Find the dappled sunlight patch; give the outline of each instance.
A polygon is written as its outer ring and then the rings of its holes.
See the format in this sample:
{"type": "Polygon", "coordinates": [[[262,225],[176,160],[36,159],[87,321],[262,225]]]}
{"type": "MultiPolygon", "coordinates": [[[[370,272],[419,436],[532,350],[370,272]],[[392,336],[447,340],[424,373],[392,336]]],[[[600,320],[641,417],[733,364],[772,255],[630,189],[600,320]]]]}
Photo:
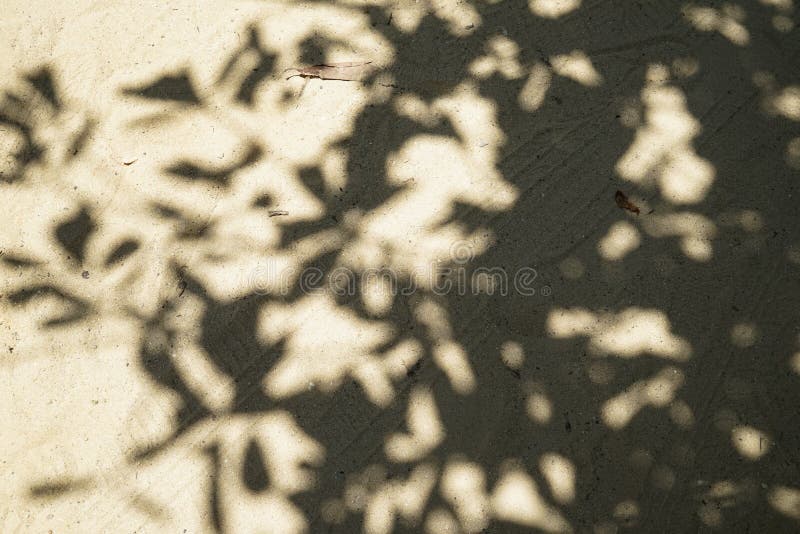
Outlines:
{"type": "Polygon", "coordinates": [[[497,73],[508,79],[518,79],[524,76],[525,72],[519,61],[519,45],[504,35],[495,35],[488,40],[485,46],[486,54],[475,59],[468,67],[468,71],[475,77],[479,79],[485,79],[497,73]]]}
{"type": "Polygon", "coordinates": [[[602,84],[603,78],[593,65],[586,53],[580,50],[575,50],[567,54],[550,57],[550,61],[556,74],[570,79],[587,87],[596,87],[602,84]]]}
{"type": "Polygon", "coordinates": [[[451,512],[443,508],[434,508],[428,515],[425,524],[425,532],[428,534],[460,534],[461,530],[458,521],[451,512]]]}
{"type": "Polygon", "coordinates": [[[564,277],[570,280],[575,280],[579,279],[585,275],[586,269],[583,262],[578,257],[568,257],[559,264],[559,270],[564,277]]]}
{"type": "Polygon", "coordinates": [[[751,323],[746,323],[738,323],[731,328],[731,333],[730,335],[732,343],[736,346],[742,348],[747,348],[753,346],[759,338],[758,330],[755,324],[751,323]]]}
{"type": "Polygon", "coordinates": [[[708,32],[717,31],[731,42],[739,46],[746,46],[750,41],[750,34],[742,23],[745,16],[743,8],[734,4],[726,4],[720,9],[689,4],[682,8],[684,17],[698,30],[708,32]]]}
{"type": "Polygon", "coordinates": [[[614,508],[613,515],[616,520],[627,527],[633,526],[638,522],[640,511],[638,503],[633,500],[626,500],[617,504],[614,508]]]}
{"type": "Polygon", "coordinates": [[[653,215],[642,221],[642,227],[650,236],[659,238],[668,237],[678,237],[681,249],[686,256],[693,260],[700,262],[709,261],[713,255],[712,241],[717,234],[717,228],[714,222],[702,215],[690,212],[678,212],[664,215],[653,215]]]}
{"type": "Polygon", "coordinates": [[[786,149],[785,158],[787,165],[791,168],[796,170],[800,170],[800,137],[795,137],[788,142],[786,149]]]}
{"type": "Polygon", "coordinates": [[[406,423],[409,433],[405,434],[396,433],[389,436],[385,444],[385,451],[387,458],[394,462],[410,462],[417,461],[425,457],[441,443],[445,435],[445,430],[441,422],[435,399],[431,392],[421,388],[416,388],[411,392],[408,404],[408,411],[406,417],[406,423]]]}
{"type": "MultiPolygon", "coordinates": [[[[766,71],[758,71],[753,74],[753,83],[761,90],[761,95],[762,107],[766,113],[773,116],[777,115],[793,121],[800,121],[800,86],[792,85],[781,87],[773,74],[766,71]]],[[[791,140],[788,147],[792,146],[791,140]]]]}
{"type": "Polygon", "coordinates": [[[671,333],[670,323],[666,315],[659,310],[650,310],[633,307],[616,314],[605,312],[595,313],[583,308],[563,309],[555,309],[550,312],[547,321],[547,331],[554,338],[568,338],[580,336],[589,337],[589,350],[598,355],[614,355],[624,358],[633,358],[647,353],[669,359],[681,361],[688,359],[691,354],[691,347],[687,340],[671,333]]]}
{"type": "Polygon", "coordinates": [[[614,224],[604,238],[599,241],[598,248],[601,256],[605,259],[611,261],[618,261],[637,248],[641,244],[641,239],[638,230],[631,224],[625,221],[621,221],[614,224]]]}
{"type": "Polygon", "coordinates": [[[543,530],[547,532],[567,532],[573,530],[566,519],[560,515],[556,509],[548,505],[540,493],[532,477],[519,466],[508,466],[498,481],[492,493],[490,502],[494,515],[501,520],[520,525],[543,530]]]}
{"type": "Polygon", "coordinates": [[[731,442],[740,455],[751,460],[756,460],[768,453],[771,447],[771,440],[765,433],[751,426],[737,425],[731,431],[731,442]]]}
{"type": "Polygon", "coordinates": [[[250,531],[253,525],[269,528],[271,532],[304,532],[307,528],[305,515],[290,501],[289,496],[312,488],[316,482],[311,466],[318,465],[324,458],[324,449],[299,427],[290,413],[281,411],[273,411],[257,417],[241,417],[231,418],[215,430],[217,447],[207,451],[214,461],[226,467],[217,471],[213,481],[220,496],[219,506],[223,506],[225,511],[221,527],[239,531],[250,531]]]}
{"type": "Polygon", "coordinates": [[[800,244],[791,244],[786,247],[786,256],[790,263],[792,263],[796,265],[800,265],[800,244]]]}
{"type": "Polygon", "coordinates": [[[574,464],[568,459],[563,456],[556,453],[546,453],[540,456],[539,467],[549,487],[551,493],[557,502],[561,504],[567,504],[573,501],[575,497],[575,490],[576,470],[574,464]]]}
{"type": "Polygon", "coordinates": [[[440,491],[445,500],[451,505],[464,531],[468,533],[478,533],[482,531],[489,525],[490,511],[487,505],[488,501],[488,496],[486,488],[486,478],[482,467],[474,463],[452,459],[444,468],[442,475],[440,491]]]}
{"type": "Polygon", "coordinates": [[[796,121],[800,121],[800,86],[790,86],[785,88],[773,98],[772,104],[776,112],[789,119],[796,121]]]}
{"type": "Polygon", "coordinates": [[[508,367],[515,370],[520,370],[524,364],[525,358],[524,349],[520,343],[512,341],[506,341],[501,345],[500,352],[502,362],[508,367]]]}
{"type": "Polygon", "coordinates": [[[361,291],[361,297],[366,310],[372,314],[378,316],[384,316],[391,310],[394,300],[395,293],[393,287],[394,283],[383,276],[368,276],[362,280],[361,291]]]}
{"type": "Polygon", "coordinates": [[[236,391],[234,379],[214,366],[203,349],[194,342],[179,338],[172,352],[172,357],[176,370],[202,403],[212,411],[216,413],[223,413],[230,409],[234,400],[236,391]]]}
{"type": "Polygon", "coordinates": [[[463,395],[473,392],[476,386],[476,379],[467,355],[463,347],[452,338],[452,330],[448,320],[448,315],[443,306],[428,298],[415,308],[415,314],[420,322],[426,325],[434,342],[432,351],[434,361],[449,380],[451,385],[455,391],[463,395]]]}
{"type": "Polygon", "coordinates": [[[796,374],[800,375],[800,352],[796,352],[789,360],[789,366],[796,374]]]}
{"type": "Polygon", "coordinates": [[[800,521],[800,489],[784,486],[779,486],[770,490],[767,499],[772,508],[784,515],[795,520],[800,521]]]}
{"type": "Polygon", "coordinates": [[[282,357],[266,376],[264,386],[271,397],[284,398],[315,388],[327,392],[335,391],[349,374],[361,384],[368,398],[378,405],[385,406],[393,397],[393,387],[375,352],[380,345],[388,340],[393,330],[388,324],[361,319],[354,312],[336,306],[327,294],[310,295],[293,305],[274,304],[265,307],[260,324],[260,334],[267,340],[273,343],[286,338],[286,350],[282,357]],[[328,334],[324,338],[317,335],[321,328],[328,334]]]}
{"type": "Polygon", "coordinates": [[[546,389],[542,383],[538,382],[529,382],[525,384],[525,391],[528,395],[526,403],[526,411],[531,420],[540,425],[546,425],[551,421],[554,409],[552,400],[547,394],[546,389]]]}
{"type": "Polygon", "coordinates": [[[773,26],[776,30],[782,33],[789,33],[795,28],[795,24],[794,20],[790,17],[786,15],[775,15],[772,20],[773,26]]]}
{"type": "Polygon", "coordinates": [[[540,108],[544,102],[552,81],[552,74],[550,68],[541,62],[536,62],[531,68],[526,82],[519,94],[517,101],[521,108],[526,111],[534,111],[540,108]]]}
{"type": "Polygon", "coordinates": [[[679,78],[688,78],[698,73],[700,69],[699,61],[695,58],[691,57],[682,57],[674,59],[671,66],[671,71],[673,75],[679,78]]]}
{"type": "Polygon", "coordinates": [[[626,427],[635,416],[646,406],[663,407],[667,405],[674,399],[676,391],[684,384],[684,374],[676,368],[669,367],[664,369],[651,379],[636,382],[622,393],[606,401],[601,408],[601,413],[604,423],[611,428],[617,430],[626,427]]]}
{"type": "Polygon", "coordinates": [[[486,199],[478,205],[490,210],[502,210],[509,209],[517,199],[519,192],[496,168],[500,161],[499,150],[506,140],[506,135],[496,122],[500,106],[481,95],[478,87],[472,83],[466,82],[459,85],[452,93],[436,99],[429,109],[433,114],[448,118],[466,150],[465,154],[469,165],[481,170],[485,174],[481,179],[497,191],[492,199],[486,199]]]}
{"type": "Polygon", "coordinates": [[[392,25],[403,33],[408,34],[413,34],[418,28],[427,11],[427,4],[424,2],[415,2],[406,0],[393,7],[392,14],[392,25]]]}
{"type": "Polygon", "coordinates": [[[409,371],[415,367],[423,356],[423,348],[421,343],[415,339],[409,339],[399,342],[389,350],[383,354],[383,365],[387,373],[395,380],[399,380],[408,375],[409,371]]]}
{"type": "MultiPolygon", "coordinates": [[[[748,479],[738,481],[728,480],[721,480],[710,483],[702,481],[702,485],[707,485],[707,489],[699,495],[700,505],[697,512],[700,519],[704,524],[714,527],[720,527],[725,519],[723,514],[735,506],[746,501],[754,501],[757,497],[757,488],[753,481],[748,479]]],[[[766,485],[762,483],[762,488],[766,490],[766,485]]]]}
{"type": "Polygon", "coordinates": [[[437,481],[437,469],[431,464],[422,464],[414,467],[407,479],[395,478],[386,481],[374,488],[370,489],[364,514],[364,531],[368,534],[389,534],[394,530],[396,519],[401,518],[405,524],[418,525],[421,521],[422,515],[437,481]]]}
{"type": "Polygon", "coordinates": [[[393,99],[393,105],[398,115],[402,117],[406,117],[426,127],[431,128],[441,121],[442,117],[427,103],[421,98],[412,94],[401,94],[393,99]]]}
{"type": "Polygon", "coordinates": [[[674,204],[693,204],[702,201],[706,196],[714,180],[715,172],[713,165],[698,155],[692,147],[692,140],[700,133],[700,124],[687,109],[686,95],[678,88],[668,85],[669,71],[662,65],[651,65],[648,74],[649,81],[641,93],[641,99],[645,109],[644,124],[639,127],[632,145],[616,164],[616,171],[622,178],[644,186],[654,183],[658,185],[664,198],[674,204]]]}
{"type": "Polygon", "coordinates": [[[430,0],[430,5],[435,15],[448,23],[448,31],[452,34],[458,36],[465,36],[469,34],[472,29],[481,24],[481,18],[476,9],[469,3],[458,0],[430,0]]]}
{"type": "Polygon", "coordinates": [[[528,4],[531,12],[535,15],[544,18],[555,19],[568,14],[580,8],[581,4],[581,0],[529,0],[528,4]]]}
{"type": "Polygon", "coordinates": [[[454,390],[461,395],[465,395],[473,392],[477,386],[475,377],[465,351],[461,345],[455,342],[437,343],[433,349],[433,358],[435,362],[448,378],[454,390]]]}
{"type": "Polygon", "coordinates": [[[546,395],[538,392],[534,392],[528,396],[526,404],[526,410],[528,415],[532,420],[541,425],[545,425],[549,423],[552,417],[553,410],[552,403],[546,395]]]}

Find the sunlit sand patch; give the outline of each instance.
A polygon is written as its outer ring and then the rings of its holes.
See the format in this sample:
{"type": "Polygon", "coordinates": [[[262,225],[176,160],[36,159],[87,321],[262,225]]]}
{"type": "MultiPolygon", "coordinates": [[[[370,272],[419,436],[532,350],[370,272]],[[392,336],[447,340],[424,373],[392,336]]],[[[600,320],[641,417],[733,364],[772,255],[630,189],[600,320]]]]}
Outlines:
{"type": "Polygon", "coordinates": [[[627,526],[633,526],[639,518],[640,510],[636,501],[632,500],[626,500],[617,504],[614,509],[614,518],[620,522],[627,526]]]}
{"type": "Polygon", "coordinates": [[[451,512],[443,508],[434,508],[428,515],[425,524],[426,534],[460,534],[461,530],[458,521],[451,512]]]}
{"type": "Polygon", "coordinates": [[[789,360],[789,366],[796,374],[800,375],[800,352],[796,352],[789,360]]]}
{"type": "Polygon", "coordinates": [[[486,478],[482,467],[478,464],[456,460],[451,460],[444,468],[441,481],[441,494],[451,505],[464,531],[470,533],[478,533],[482,531],[488,526],[490,518],[490,512],[487,506],[488,498],[486,487],[486,478]]]}
{"type": "Polygon", "coordinates": [[[793,169],[800,170],[800,137],[796,137],[789,141],[786,148],[786,153],[785,158],[788,165],[793,169]]]}
{"type": "Polygon", "coordinates": [[[430,108],[430,112],[449,119],[466,149],[466,156],[470,165],[480,170],[483,175],[482,180],[489,186],[497,189],[495,198],[482,200],[481,206],[493,210],[502,210],[510,208],[518,197],[518,191],[512,184],[505,180],[502,174],[497,172],[496,167],[499,161],[499,150],[506,140],[506,135],[496,122],[500,106],[481,95],[477,86],[469,81],[459,85],[452,93],[435,100],[430,108]]]}
{"type": "Polygon", "coordinates": [[[659,310],[651,310],[632,307],[618,313],[595,313],[589,310],[580,308],[568,309],[556,309],[550,312],[547,321],[547,331],[554,338],[566,338],[584,336],[589,337],[589,349],[597,355],[615,355],[626,359],[647,354],[680,361],[688,359],[691,354],[691,346],[686,340],[672,333],[669,320],[665,314],[659,310]]]}
{"type": "Polygon", "coordinates": [[[753,346],[758,339],[759,335],[757,327],[752,323],[746,323],[737,323],[731,330],[730,338],[733,344],[741,348],[745,348],[753,346]]]}
{"type": "Polygon", "coordinates": [[[536,62],[531,68],[526,82],[518,96],[518,103],[523,110],[528,111],[534,111],[540,108],[544,102],[552,80],[552,74],[550,68],[541,62],[536,62]]]}
{"type": "Polygon", "coordinates": [[[800,121],[800,86],[790,86],[785,88],[773,98],[773,106],[778,113],[783,116],[794,121],[800,121]]]}
{"type": "Polygon", "coordinates": [[[448,22],[448,29],[451,34],[459,36],[463,36],[467,35],[477,26],[481,24],[481,18],[477,11],[471,4],[457,0],[431,0],[430,5],[437,17],[448,22]]]}
{"type": "Polygon", "coordinates": [[[652,65],[648,76],[652,79],[642,92],[641,98],[645,108],[644,124],[639,127],[633,143],[617,163],[616,172],[625,179],[643,185],[656,182],[664,198],[674,204],[692,204],[703,201],[714,180],[716,170],[710,163],[697,155],[691,144],[700,131],[700,123],[688,112],[685,94],[678,88],[666,85],[666,81],[652,81],[662,76],[656,73],[664,70],[663,76],[668,77],[668,71],[664,66],[652,65]]]}
{"type": "Polygon", "coordinates": [[[680,78],[688,78],[696,74],[701,69],[697,59],[690,57],[683,57],[673,60],[671,70],[674,75],[680,78]]]}
{"type": "Polygon", "coordinates": [[[501,355],[501,359],[506,366],[515,370],[520,370],[524,364],[525,358],[525,354],[522,345],[517,342],[512,341],[508,341],[503,343],[500,350],[501,355]]]}
{"type": "Polygon", "coordinates": [[[461,345],[455,342],[449,342],[436,344],[433,349],[433,358],[436,363],[448,378],[454,390],[460,394],[465,395],[471,393],[476,389],[477,383],[473,372],[465,351],[461,345]]]}
{"type": "Polygon", "coordinates": [[[532,13],[543,18],[555,19],[570,13],[578,9],[581,5],[581,0],[529,0],[528,4],[532,13]]]}
{"type": "Polygon", "coordinates": [[[368,398],[382,407],[392,400],[394,388],[375,351],[381,344],[388,340],[392,330],[388,324],[374,321],[365,321],[352,312],[336,306],[329,294],[321,292],[315,295],[310,295],[293,305],[269,305],[264,308],[259,326],[261,336],[273,343],[286,339],[286,352],[266,377],[264,386],[269,395],[276,398],[285,398],[313,388],[329,392],[335,390],[349,374],[358,380],[368,398]],[[328,334],[324,338],[317,335],[321,328],[328,334]]]}
{"type": "Polygon", "coordinates": [[[573,501],[575,497],[575,490],[576,470],[574,464],[568,459],[561,455],[554,453],[546,453],[540,456],[539,467],[543,475],[549,486],[550,490],[556,501],[562,504],[567,504],[573,501]]]}
{"type": "Polygon", "coordinates": [[[778,512],[786,516],[796,520],[800,520],[800,489],[783,486],[778,486],[770,490],[768,497],[769,504],[778,512]]]}
{"type": "Polygon", "coordinates": [[[455,391],[463,395],[471,393],[476,388],[476,378],[466,353],[462,346],[452,338],[452,332],[447,313],[442,306],[430,299],[426,299],[415,309],[415,314],[420,322],[427,326],[434,341],[433,352],[433,360],[449,380],[451,385],[455,391]]]}
{"type": "Polygon", "coordinates": [[[487,54],[479,57],[472,62],[468,68],[469,72],[474,76],[480,79],[485,79],[497,72],[506,79],[517,79],[524,76],[524,70],[518,59],[519,51],[519,47],[516,42],[502,35],[496,35],[487,41],[486,46],[487,54]]]}
{"type": "Polygon", "coordinates": [[[571,52],[572,53],[555,56],[550,59],[555,73],[559,75],[573,80],[585,86],[594,87],[601,85],[603,81],[603,78],[593,65],[586,53],[580,50],[575,50],[571,52]]]}
{"type": "Polygon", "coordinates": [[[568,532],[572,530],[568,522],[558,512],[554,507],[550,506],[540,494],[536,484],[529,474],[519,467],[510,467],[500,478],[491,495],[490,502],[494,516],[501,520],[543,530],[547,532],[568,532]]]}
{"type": "Polygon", "coordinates": [[[771,447],[771,440],[764,432],[751,426],[737,425],[731,431],[731,443],[741,456],[751,460],[756,460],[768,453],[771,447]]]}
{"type": "Polygon", "coordinates": [[[549,423],[552,417],[553,408],[550,400],[545,394],[538,392],[533,392],[528,398],[526,404],[526,410],[530,418],[537,423],[543,425],[549,423]]]}
{"type": "Polygon", "coordinates": [[[789,16],[783,15],[777,15],[772,18],[773,27],[777,30],[782,33],[788,33],[792,31],[795,27],[795,22],[789,16]]]}
{"type": "Polygon", "coordinates": [[[703,262],[709,261],[713,255],[712,241],[717,234],[717,228],[713,221],[700,214],[689,212],[680,212],[663,215],[653,215],[642,221],[642,227],[648,234],[654,237],[668,237],[675,236],[680,238],[679,243],[684,254],[692,260],[703,262]]]}
{"type": "Polygon", "coordinates": [[[614,224],[606,235],[598,244],[598,249],[602,257],[610,261],[618,261],[637,248],[641,241],[638,230],[631,224],[625,221],[621,221],[614,224]]]}
{"type": "Polygon", "coordinates": [[[626,427],[635,416],[646,406],[662,407],[668,405],[674,398],[676,391],[683,384],[684,376],[680,370],[670,367],[664,369],[651,379],[636,382],[622,393],[610,399],[604,403],[601,412],[604,423],[611,428],[617,430],[626,427]]]}
{"type": "MultiPolygon", "coordinates": [[[[256,416],[236,416],[227,418],[224,422],[206,425],[206,435],[193,436],[197,443],[209,443],[209,447],[202,452],[211,465],[218,464],[211,479],[219,496],[218,506],[225,510],[221,528],[244,532],[249,530],[253,524],[268,525],[268,532],[303,532],[307,530],[306,516],[288,499],[292,494],[310,489],[316,483],[312,467],[319,464],[323,458],[324,449],[301,429],[288,412],[276,411],[256,416]],[[258,479],[247,480],[241,476],[244,464],[254,460],[263,471],[258,479]]],[[[174,499],[175,485],[154,484],[166,487],[174,499]]],[[[197,473],[197,480],[210,478],[205,474],[197,473]]],[[[175,466],[169,464],[168,468],[174,470],[175,466]]]]}
{"type": "Polygon", "coordinates": [[[409,401],[406,422],[409,434],[393,434],[388,437],[385,444],[385,451],[388,458],[395,462],[412,462],[423,458],[439,445],[444,438],[445,431],[440,419],[435,399],[430,391],[420,388],[415,388],[411,393],[409,401]]]}
{"type": "Polygon", "coordinates": [[[683,14],[692,25],[699,30],[708,32],[717,31],[731,42],[739,46],[746,46],[750,41],[750,34],[742,23],[745,15],[743,9],[737,5],[727,4],[720,9],[693,5],[689,4],[683,7],[683,14]]]}
{"type": "Polygon", "coordinates": [[[417,525],[421,522],[421,518],[437,480],[438,470],[431,464],[422,464],[414,467],[407,479],[393,479],[382,484],[370,492],[364,516],[364,531],[368,534],[390,534],[394,529],[397,516],[402,519],[405,524],[417,525]]]}

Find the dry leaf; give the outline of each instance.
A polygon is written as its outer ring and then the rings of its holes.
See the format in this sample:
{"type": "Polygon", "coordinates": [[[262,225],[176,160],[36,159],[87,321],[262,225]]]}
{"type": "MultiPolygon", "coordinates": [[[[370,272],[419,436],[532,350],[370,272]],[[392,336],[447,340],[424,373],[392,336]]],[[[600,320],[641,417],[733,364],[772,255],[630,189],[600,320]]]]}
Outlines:
{"type": "Polygon", "coordinates": [[[128,166],[132,164],[138,160],[138,158],[130,158],[123,161],[123,165],[128,166]]]}
{"type": "Polygon", "coordinates": [[[307,67],[291,68],[283,72],[292,71],[297,71],[286,78],[289,79],[295,76],[299,76],[309,78],[318,78],[324,80],[358,81],[364,78],[371,68],[369,66],[372,62],[344,62],[340,63],[321,64],[307,67]]]}
{"type": "Polygon", "coordinates": [[[625,194],[621,190],[617,190],[615,194],[615,201],[618,207],[639,215],[640,211],[639,207],[632,203],[625,194]]]}
{"type": "Polygon", "coordinates": [[[288,211],[282,210],[270,210],[269,209],[268,214],[269,217],[282,216],[288,215],[288,211]]]}

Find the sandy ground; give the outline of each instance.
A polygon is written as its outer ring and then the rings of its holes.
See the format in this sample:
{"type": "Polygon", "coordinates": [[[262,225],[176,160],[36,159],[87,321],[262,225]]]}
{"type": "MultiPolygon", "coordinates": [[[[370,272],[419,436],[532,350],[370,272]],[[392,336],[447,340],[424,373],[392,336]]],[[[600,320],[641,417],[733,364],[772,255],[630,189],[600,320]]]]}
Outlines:
{"type": "Polygon", "coordinates": [[[0,532],[512,533],[517,532],[796,532],[800,527],[800,209],[800,18],[792,0],[689,3],[573,0],[340,2],[60,2],[1,0],[0,5],[0,372],[0,532]],[[291,67],[351,62],[349,81],[291,76],[291,67]]]}

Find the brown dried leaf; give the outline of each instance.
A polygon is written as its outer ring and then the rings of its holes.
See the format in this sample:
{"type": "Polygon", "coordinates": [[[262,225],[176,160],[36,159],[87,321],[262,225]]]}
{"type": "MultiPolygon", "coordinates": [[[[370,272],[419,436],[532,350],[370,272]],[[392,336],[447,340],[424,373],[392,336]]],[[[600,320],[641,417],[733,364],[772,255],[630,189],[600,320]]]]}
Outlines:
{"type": "Polygon", "coordinates": [[[625,210],[629,211],[638,215],[640,214],[640,210],[638,206],[631,202],[625,194],[621,191],[617,190],[615,194],[615,201],[618,207],[625,210]]]}
{"type": "Polygon", "coordinates": [[[318,78],[324,80],[361,81],[372,68],[368,66],[372,63],[371,62],[347,62],[323,64],[306,67],[291,68],[286,71],[297,71],[286,78],[289,79],[295,76],[299,76],[309,78],[318,78]]]}

